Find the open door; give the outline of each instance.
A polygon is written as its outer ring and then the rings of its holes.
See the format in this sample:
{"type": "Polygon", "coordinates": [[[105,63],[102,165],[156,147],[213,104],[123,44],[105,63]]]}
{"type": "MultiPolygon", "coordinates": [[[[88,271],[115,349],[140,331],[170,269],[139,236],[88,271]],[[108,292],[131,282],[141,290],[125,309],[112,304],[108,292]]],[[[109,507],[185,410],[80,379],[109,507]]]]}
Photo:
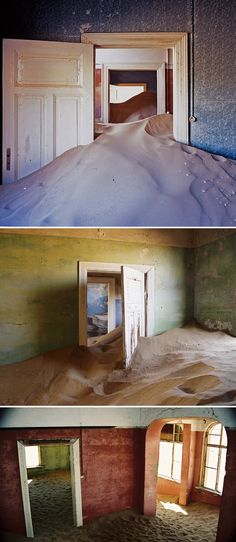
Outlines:
{"type": "Polygon", "coordinates": [[[83,525],[82,504],[81,489],[81,484],[80,461],[80,446],[79,439],[77,439],[70,444],[70,457],[71,475],[72,491],[73,513],[74,525],[77,527],[83,525]]]}
{"type": "Polygon", "coordinates": [[[90,143],[93,139],[94,126],[93,121],[93,81],[94,65],[93,44],[62,43],[56,42],[4,39],[3,44],[3,183],[9,183],[28,175],[48,163],[67,150],[76,146],[90,143]]]}
{"type": "Polygon", "coordinates": [[[145,336],[145,295],[144,280],[145,276],[143,272],[137,270],[130,267],[122,266],[122,278],[123,300],[123,337],[124,359],[125,368],[128,368],[130,364],[132,355],[137,345],[139,335],[140,336],[145,336]]]}

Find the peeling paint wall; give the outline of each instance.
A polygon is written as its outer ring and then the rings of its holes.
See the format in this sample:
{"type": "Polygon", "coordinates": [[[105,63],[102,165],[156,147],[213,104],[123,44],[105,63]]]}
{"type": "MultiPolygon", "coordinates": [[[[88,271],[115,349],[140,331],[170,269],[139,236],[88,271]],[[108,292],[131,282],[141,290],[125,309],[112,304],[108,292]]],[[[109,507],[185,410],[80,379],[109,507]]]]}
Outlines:
{"type": "Polygon", "coordinates": [[[232,335],[236,337],[236,233],[208,244],[197,248],[195,254],[195,303],[194,312],[196,320],[201,324],[210,329],[215,329],[227,331],[232,335]]]}
{"type": "Polygon", "coordinates": [[[234,2],[230,0],[147,0],[88,0],[84,1],[72,0],[30,0],[9,0],[4,7],[3,37],[12,38],[79,42],[82,32],[188,32],[193,38],[193,70],[191,82],[193,86],[194,113],[198,121],[191,125],[191,143],[207,150],[236,158],[235,103],[236,73],[234,69],[234,39],[236,23],[236,12],[234,2]]]}
{"type": "Polygon", "coordinates": [[[1,285],[0,312],[0,363],[10,363],[29,358],[52,349],[75,344],[78,338],[77,277],[77,261],[102,261],[132,264],[150,264],[155,266],[155,333],[159,333],[173,327],[182,325],[193,317],[193,249],[162,247],[138,243],[84,239],[2,234],[0,238],[0,248],[1,254],[0,263],[1,285]]]}

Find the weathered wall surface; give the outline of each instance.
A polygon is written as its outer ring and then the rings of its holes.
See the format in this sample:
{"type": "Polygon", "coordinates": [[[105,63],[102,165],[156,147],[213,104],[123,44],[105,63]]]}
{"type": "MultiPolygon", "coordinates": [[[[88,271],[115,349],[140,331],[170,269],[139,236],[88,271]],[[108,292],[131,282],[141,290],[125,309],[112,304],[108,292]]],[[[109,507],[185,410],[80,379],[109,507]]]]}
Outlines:
{"type": "Polygon", "coordinates": [[[191,125],[191,144],[209,151],[236,158],[236,130],[235,126],[236,106],[236,81],[235,58],[235,38],[236,16],[235,3],[231,0],[193,0],[194,12],[193,22],[194,26],[194,113],[197,118],[197,122],[191,125]]]}
{"type": "Polygon", "coordinates": [[[69,445],[57,445],[43,446],[45,445],[40,446],[40,450],[41,462],[45,470],[68,469],[70,468],[70,454],[69,445]]]}
{"type": "Polygon", "coordinates": [[[234,336],[236,336],[236,234],[234,234],[203,246],[196,249],[195,254],[195,301],[194,314],[197,321],[210,329],[217,329],[227,331],[234,336]]]}
{"type": "Polygon", "coordinates": [[[136,508],[141,511],[141,505],[143,493],[144,475],[144,448],[145,430],[139,429],[85,429],[81,432],[77,427],[73,429],[21,430],[6,431],[1,433],[0,460],[0,472],[1,482],[0,497],[1,501],[0,514],[0,530],[25,534],[25,529],[16,441],[20,439],[40,439],[81,438],[81,465],[83,477],[82,482],[82,507],[84,521],[102,514],[110,513],[116,510],[131,508],[136,508]]]}
{"type": "Polygon", "coordinates": [[[149,246],[144,244],[85,239],[75,239],[51,237],[7,235],[0,236],[1,256],[0,268],[1,278],[0,319],[1,323],[0,340],[0,363],[10,363],[29,358],[46,351],[76,343],[78,339],[77,278],[77,261],[102,261],[132,264],[151,264],[155,266],[155,334],[176,326],[181,325],[193,317],[193,286],[192,282],[193,254],[191,249],[149,246]]]}
{"type": "Polygon", "coordinates": [[[79,42],[82,32],[137,32],[180,31],[192,34],[194,41],[194,60],[193,71],[195,114],[198,121],[191,126],[191,143],[210,151],[220,153],[236,158],[235,124],[235,91],[236,85],[234,65],[234,40],[236,21],[236,12],[233,0],[152,0],[89,0],[85,2],[74,0],[43,0],[39,2],[34,0],[10,0],[4,7],[5,16],[2,35],[7,38],[12,38],[79,42]]]}

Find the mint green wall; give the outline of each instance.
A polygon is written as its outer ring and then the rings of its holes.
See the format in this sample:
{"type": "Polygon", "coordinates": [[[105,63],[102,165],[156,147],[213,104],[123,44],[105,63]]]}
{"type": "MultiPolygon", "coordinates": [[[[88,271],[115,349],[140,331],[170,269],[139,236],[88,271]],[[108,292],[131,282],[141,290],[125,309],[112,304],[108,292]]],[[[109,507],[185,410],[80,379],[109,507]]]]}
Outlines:
{"type": "Polygon", "coordinates": [[[195,254],[195,305],[194,312],[196,320],[201,324],[211,329],[219,329],[226,330],[236,337],[236,233],[214,242],[208,244],[196,249],[195,254]]]}
{"type": "Polygon", "coordinates": [[[70,449],[69,445],[52,445],[40,446],[41,463],[45,470],[66,469],[70,469],[70,449]]]}
{"type": "Polygon", "coordinates": [[[1,285],[0,312],[0,363],[10,363],[29,358],[52,349],[66,346],[77,343],[78,331],[77,288],[77,261],[104,261],[155,265],[155,334],[176,326],[180,326],[193,317],[193,249],[149,246],[137,243],[97,240],[9,234],[1,234],[0,239],[0,263],[1,285]]]}

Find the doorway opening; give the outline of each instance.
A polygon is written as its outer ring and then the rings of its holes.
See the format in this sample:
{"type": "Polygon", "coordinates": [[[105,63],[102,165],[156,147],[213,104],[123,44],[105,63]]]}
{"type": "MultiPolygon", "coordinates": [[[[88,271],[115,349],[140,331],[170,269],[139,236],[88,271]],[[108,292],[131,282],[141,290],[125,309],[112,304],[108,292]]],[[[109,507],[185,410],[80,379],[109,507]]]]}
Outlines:
{"type": "Polygon", "coordinates": [[[82,518],[82,512],[80,478],[79,443],[79,439],[64,439],[62,440],[44,440],[22,441],[17,441],[22,493],[26,528],[26,532],[28,537],[48,535],[53,536],[57,532],[64,529],[70,529],[73,525],[77,527],[83,523],[82,518]]]}
{"type": "Polygon", "coordinates": [[[78,333],[80,346],[90,346],[98,343],[107,334],[117,329],[123,335],[123,353],[124,367],[128,368],[131,362],[132,355],[136,347],[140,336],[153,336],[154,302],[154,267],[145,265],[126,265],[115,263],[87,262],[78,262],[79,322],[79,328],[78,333]]]}
{"type": "Polygon", "coordinates": [[[170,73],[173,72],[173,50],[165,48],[142,48],[110,49],[96,48],[95,65],[95,137],[106,125],[131,122],[147,118],[156,114],[173,113],[173,78],[170,73]]]}
{"type": "Polygon", "coordinates": [[[147,490],[145,494],[144,513],[155,514],[165,532],[165,538],[167,542],[172,539],[182,540],[183,535],[193,542],[200,539],[215,542],[219,517],[225,472],[227,444],[227,436],[224,427],[218,422],[211,420],[178,419],[178,420],[160,420],[151,424],[147,442],[147,449],[153,450],[151,461],[147,460],[146,467],[147,490]],[[152,473],[156,465],[156,476],[152,473]],[[153,452],[156,445],[156,453],[153,452]]]}
{"type": "Polygon", "coordinates": [[[175,139],[185,143],[189,143],[188,94],[188,37],[186,33],[173,33],[165,32],[143,33],[83,33],[81,39],[83,44],[93,44],[95,48],[95,136],[105,129],[100,124],[112,122],[126,122],[150,116],[156,113],[160,114],[168,112],[173,114],[173,134],[175,139]],[[145,71],[156,72],[156,88],[152,90],[156,96],[149,96],[151,91],[145,91],[119,104],[111,103],[111,94],[124,92],[117,88],[121,83],[126,84],[132,83],[147,84],[147,81],[143,80],[145,71]],[[112,83],[116,88],[111,90],[112,83]],[[138,80],[132,81],[137,76],[138,80]]]}

